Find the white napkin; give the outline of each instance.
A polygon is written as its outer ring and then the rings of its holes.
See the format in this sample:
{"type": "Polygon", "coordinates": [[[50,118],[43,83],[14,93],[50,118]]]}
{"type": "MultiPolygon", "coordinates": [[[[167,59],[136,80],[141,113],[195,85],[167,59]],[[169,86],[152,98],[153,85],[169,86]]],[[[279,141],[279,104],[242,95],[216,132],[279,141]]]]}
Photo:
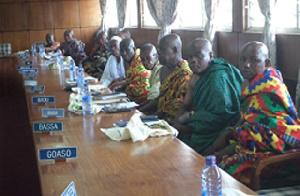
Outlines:
{"type": "Polygon", "coordinates": [[[162,126],[166,127],[166,129],[156,128],[158,129],[152,129],[147,126],[141,121],[139,113],[135,113],[131,118],[128,123],[126,127],[114,127],[106,129],[103,128],[99,129],[103,132],[110,138],[117,141],[129,139],[131,138],[133,142],[140,141],[142,141],[149,137],[154,137],[168,135],[174,135],[175,137],[178,135],[178,131],[167,123],[166,121],[162,120],[160,122],[162,126]]]}

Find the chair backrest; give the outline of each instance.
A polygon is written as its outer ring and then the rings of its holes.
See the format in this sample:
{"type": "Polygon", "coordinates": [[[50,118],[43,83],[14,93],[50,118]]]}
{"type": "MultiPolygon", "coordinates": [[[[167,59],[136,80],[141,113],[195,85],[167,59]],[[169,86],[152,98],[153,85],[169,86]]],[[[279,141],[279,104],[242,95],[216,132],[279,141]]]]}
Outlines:
{"type": "Polygon", "coordinates": [[[4,43],[0,44],[0,56],[3,56],[8,55],[12,53],[12,48],[10,43],[4,43]]]}

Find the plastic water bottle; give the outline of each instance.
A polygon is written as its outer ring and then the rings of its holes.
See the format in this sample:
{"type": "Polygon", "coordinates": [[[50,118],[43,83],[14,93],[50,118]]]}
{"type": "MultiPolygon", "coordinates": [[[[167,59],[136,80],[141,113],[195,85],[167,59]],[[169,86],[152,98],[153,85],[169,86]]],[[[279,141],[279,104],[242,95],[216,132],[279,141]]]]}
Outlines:
{"type": "Polygon", "coordinates": [[[64,68],[64,67],[60,52],[57,52],[56,61],[56,62],[59,66],[61,70],[62,72],[64,68]]]}
{"type": "Polygon", "coordinates": [[[89,85],[88,83],[84,83],[84,88],[82,94],[82,112],[84,116],[91,115],[93,114],[92,105],[92,98],[91,93],[89,89],[89,85]]]}
{"type": "Polygon", "coordinates": [[[76,79],[76,71],[75,73],[76,70],[75,63],[73,59],[71,59],[69,67],[69,75],[70,81],[75,81],[76,79]]]}
{"type": "Polygon", "coordinates": [[[44,44],[40,44],[39,46],[39,50],[40,64],[43,65],[44,65],[44,59],[45,51],[44,44]]]}
{"type": "Polygon", "coordinates": [[[212,155],[206,157],[206,164],[202,172],[201,180],[202,190],[202,196],[221,196],[222,194],[222,179],[221,174],[217,165],[216,164],[216,157],[212,155]]]}
{"type": "Polygon", "coordinates": [[[84,82],[84,72],[83,68],[78,68],[77,77],[77,83],[78,93],[82,94],[81,93],[83,92],[85,80],[84,82]]]}

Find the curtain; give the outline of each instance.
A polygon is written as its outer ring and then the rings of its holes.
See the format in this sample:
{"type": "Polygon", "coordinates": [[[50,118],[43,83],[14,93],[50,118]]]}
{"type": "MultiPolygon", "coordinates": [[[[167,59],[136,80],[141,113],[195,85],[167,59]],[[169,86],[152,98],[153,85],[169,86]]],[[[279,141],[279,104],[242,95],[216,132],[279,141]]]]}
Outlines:
{"type": "Polygon", "coordinates": [[[211,43],[213,43],[215,35],[216,27],[215,20],[216,16],[216,12],[218,8],[219,4],[219,0],[204,0],[205,4],[205,10],[207,18],[207,21],[205,26],[204,37],[205,38],[211,41],[211,43]]]}
{"type": "Polygon", "coordinates": [[[272,15],[274,15],[276,3],[278,1],[274,0],[258,0],[259,6],[262,14],[264,15],[265,19],[265,23],[263,31],[263,41],[267,46],[269,50],[271,63],[273,67],[277,68],[276,55],[276,45],[275,28],[274,21],[272,15]]]}
{"type": "Polygon", "coordinates": [[[118,19],[119,28],[122,29],[124,28],[126,18],[127,6],[127,0],[116,0],[117,9],[118,19]]]}
{"type": "Polygon", "coordinates": [[[177,16],[178,8],[178,4],[180,0],[146,0],[147,2],[148,7],[152,16],[156,23],[160,28],[159,36],[158,37],[158,41],[165,35],[170,33],[171,31],[170,26],[175,20],[177,16]]]}
{"type": "Polygon", "coordinates": [[[99,0],[100,7],[102,15],[101,22],[101,27],[100,25],[101,30],[106,31],[106,14],[109,7],[109,1],[111,0],[99,0]]]}

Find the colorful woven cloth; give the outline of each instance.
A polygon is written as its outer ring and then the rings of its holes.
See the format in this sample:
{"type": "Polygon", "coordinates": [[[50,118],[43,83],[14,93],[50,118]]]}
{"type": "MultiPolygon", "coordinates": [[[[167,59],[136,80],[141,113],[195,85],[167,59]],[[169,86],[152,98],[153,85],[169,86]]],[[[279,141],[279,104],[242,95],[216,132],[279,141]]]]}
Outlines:
{"type": "Polygon", "coordinates": [[[243,123],[236,129],[235,136],[238,141],[240,141],[240,145],[236,149],[236,154],[230,157],[225,156],[220,164],[220,167],[224,168],[227,172],[236,178],[246,183],[249,183],[249,172],[252,165],[257,159],[274,154],[284,153],[288,150],[300,147],[300,122],[298,118],[296,110],[279,71],[272,68],[269,68],[262,74],[257,75],[251,82],[249,86],[242,92],[242,105],[241,112],[243,123]]]}
{"type": "Polygon", "coordinates": [[[179,65],[180,66],[176,66],[175,70],[169,75],[161,85],[160,88],[160,93],[158,106],[158,110],[159,112],[163,112],[166,114],[166,118],[171,118],[172,120],[175,116],[177,111],[182,104],[188,87],[188,83],[191,75],[192,75],[192,72],[188,65],[188,61],[182,60],[179,65]]]}
{"type": "Polygon", "coordinates": [[[150,85],[149,81],[150,75],[150,71],[146,70],[142,63],[139,55],[140,51],[138,48],[135,53],[135,55],[129,67],[127,68],[126,73],[126,84],[127,84],[126,88],[126,92],[129,98],[134,101],[139,100],[139,102],[143,102],[140,100],[147,100],[147,95],[150,89],[150,85]]]}
{"type": "Polygon", "coordinates": [[[205,154],[205,152],[212,143],[221,134],[225,127],[234,125],[240,120],[240,105],[241,85],[243,81],[243,78],[239,70],[225,60],[219,58],[215,58],[210,63],[209,67],[199,75],[200,77],[195,84],[192,95],[193,109],[194,113],[189,117],[187,125],[193,128],[193,132],[191,134],[186,140],[182,139],[185,142],[196,151],[201,154],[205,154]]]}

